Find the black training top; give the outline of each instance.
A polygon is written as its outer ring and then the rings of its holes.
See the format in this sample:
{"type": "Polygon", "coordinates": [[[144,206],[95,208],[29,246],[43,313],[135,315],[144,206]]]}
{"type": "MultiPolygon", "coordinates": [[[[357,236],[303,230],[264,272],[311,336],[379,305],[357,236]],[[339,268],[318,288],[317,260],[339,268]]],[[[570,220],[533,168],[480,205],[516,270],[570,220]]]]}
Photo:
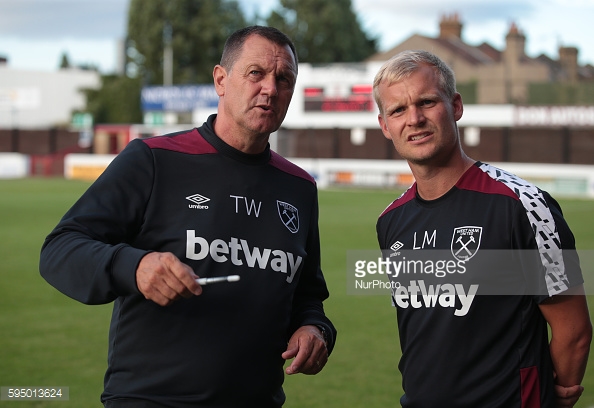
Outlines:
{"type": "Polygon", "coordinates": [[[278,407],[286,400],[281,385],[284,379],[282,354],[292,333],[303,324],[325,325],[331,351],[336,331],[324,314],[322,302],[329,295],[320,266],[317,191],[314,180],[304,171],[270,150],[256,155],[245,154],[224,143],[213,131],[214,115],[200,128],[163,136],[133,141],[118,155],[99,178],[65,215],[43,244],[40,265],[41,274],[48,282],[67,295],[84,303],[97,304],[115,301],[109,336],[108,366],[102,399],[137,398],[163,403],[170,407],[278,407]],[[188,265],[201,277],[240,275],[240,282],[205,285],[202,295],[176,301],[170,306],[162,307],[144,298],[136,286],[135,272],[140,259],[150,251],[171,252],[188,265]]]}
{"type": "Polygon", "coordinates": [[[573,237],[555,200],[526,181],[487,164],[476,162],[447,194],[433,201],[425,201],[418,196],[415,184],[381,214],[377,223],[378,243],[394,268],[391,276],[393,300],[397,310],[402,356],[399,367],[402,373],[404,394],[401,399],[402,407],[554,407],[553,371],[548,345],[547,324],[538,307],[544,299],[583,283],[573,237]]]}

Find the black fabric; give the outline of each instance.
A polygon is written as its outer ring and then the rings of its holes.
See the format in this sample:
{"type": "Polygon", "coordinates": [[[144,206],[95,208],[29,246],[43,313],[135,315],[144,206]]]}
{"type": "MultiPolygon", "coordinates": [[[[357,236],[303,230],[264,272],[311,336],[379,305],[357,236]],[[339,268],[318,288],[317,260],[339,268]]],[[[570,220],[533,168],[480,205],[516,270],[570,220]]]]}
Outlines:
{"type": "Polygon", "coordinates": [[[437,200],[425,201],[419,198],[414,185],[382,213],[377,223],[378,243],[392,262],[402,262],[405,255],[409,261],[422,254],[437,254],[443,262],[450,262],[451,268],[445,277],[436,277],[435,272],[401,275],[395,278],[404,287],[393,291],[393,302],[397,309],[400,342],[403,352],[399,367],[402,373],[404,394],[401,399],[402,407],[521,407],[521,392],[520,369],[536,366],[542,407],[554,407],[554,381],[548,346],[547,325],[538,305],[542,300],[583,282],[579,264],[567,256],[562,264],[546,265],[548,259],[561,249],[575,250],[573,237],[556,203],[549,195],[526,182],[487,164],[478,163],[469,169],[449,192],[437,200]],[[528,262],[514,255],[520,251],[529,255],[528,262]],[[475,284],[476,293],[472,298],[471,281],[475,284]]]}
{"type": "Polygon", "coordinates": [[[102,399],[134,398],[166,402],[169,407],[205,406],[210,407],[281,406],[285,399],[282,386],[284,378],[282,353],[293,330],[306,323],[324,325],[330,334],[329,349],[333,347],[336,331],[324,313],[322,302],[329,295],[320,267],[317,192],[314,180],[305,172],[268,149],[260,155],[247,155],[228,146],[213,133],[213,116],[201,128],[159,137],[132,141],[63,218],[43,244],[40,266],[43,277],[64,293],[84,303],[93,304],[114,302],[109,338],[108,366],[102,399]],[[140,259],[150,251],[171,252],[188,265],[201,277],[240,275],[240,281],[203,286],[203,295],[179,300],[165,308],[145,299],[136,286],[135,271],[140,259]]]}

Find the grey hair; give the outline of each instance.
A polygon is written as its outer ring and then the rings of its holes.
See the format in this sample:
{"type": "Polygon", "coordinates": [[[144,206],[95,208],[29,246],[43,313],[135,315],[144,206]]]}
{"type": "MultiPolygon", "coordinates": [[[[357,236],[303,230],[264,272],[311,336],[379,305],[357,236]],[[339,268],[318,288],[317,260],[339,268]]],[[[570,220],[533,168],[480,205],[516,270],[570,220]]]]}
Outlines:
{"type": "Polygon", "coordinates": [[[425,50],[407,50],[397,54],[384,63],[374,78],[373,87],[373,96],[382,114],[383,108],[379,95],[379,84],[384,83],[391,85],[403,79],[407,78],[423,66],[430,66],[434,68],[438,76],[440,88],[448,98],[453,98],[456,93],[456,83],[453,70],[437,56],[425,50]]]}
{"type": "Polygon", "coordinates": [[[225,44],[220,62],[220,65],[229,70],[231,70],[235,62],[239,57],[242,51],[245,42],[251,35],[258,35],[280,46],[289,46],[295,60],[296,68],[298,65],[298,57],[296,49],[291,39],[285,34],[274,27],[253,25],[255,26],[251,26],[245,27],[236,31],[228,37],[225,44]]]}

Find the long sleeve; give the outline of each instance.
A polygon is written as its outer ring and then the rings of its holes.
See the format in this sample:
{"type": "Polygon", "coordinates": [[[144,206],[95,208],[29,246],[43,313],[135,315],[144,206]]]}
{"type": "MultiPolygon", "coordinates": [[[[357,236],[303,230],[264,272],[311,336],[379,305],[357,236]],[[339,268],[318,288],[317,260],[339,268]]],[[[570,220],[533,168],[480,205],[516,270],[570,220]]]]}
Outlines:
{"type": "Polygon", "coordinates": [[[138,293],[135,278],[135,272],[140,259],[149,251],[133,247],[134,235],[142,226],[144,208],[151,192],[152,168],[151,152],[144,144],[133,142],[119,155],[71,208],[45,240],[41,249],[40,264],[41,275],[53,286],[68,296],[86,304],[99,304],[111,302],[121,294],[138,293]]]}
{"type": "Polygon", "coordinates": [[[212,130],[213,116],[202,127],[162,136],[132,141],[67,213],[43,243],[40,266],[42,276],[64,294],[87,304],[114,302],[109,338],[108,366],[102,400],[130,397],[151,400],[173,407],[202,406],[240,406],[246,403],[261,406],[281,406],[285,398],[282,388],[284,376],[282,354],[286,349],[292,325],[322,324],[333,337],[335,332],[323,312],[322,302],[329,295],[321,270],[315,182],[307,173],[269,150],[253,155],[244,154],[225,144],[212,130]],[[242,278],[234,283],[205,286],[202,295],[179,299],[165,308],[143,297],[136,285],[136,270],[141,258],[151,251],[172,254],[202,277],[238,275],[242,278]],[[188,350],[209,350],[204,353],[188,353],[188,350]]]}
{"type": "Polygon", "coordinates": [[[307,250],[308,254],[305,265],[296,290],[292,311],[290,331],[293,332],[298,328],[304,325],[320,325],[325,327],[327,336],[327,345],[329,353],[331,353],[336,340],[337,331],[331,322],[326,316],[323,307],[323,301],[328,298],[329,294],[321,269],[320,242],[318,223],[318,215],[319,211],[317,203],[313,209],[314,213],[311,218],[311,222],[308,239],[308,246],[307,250]]]}

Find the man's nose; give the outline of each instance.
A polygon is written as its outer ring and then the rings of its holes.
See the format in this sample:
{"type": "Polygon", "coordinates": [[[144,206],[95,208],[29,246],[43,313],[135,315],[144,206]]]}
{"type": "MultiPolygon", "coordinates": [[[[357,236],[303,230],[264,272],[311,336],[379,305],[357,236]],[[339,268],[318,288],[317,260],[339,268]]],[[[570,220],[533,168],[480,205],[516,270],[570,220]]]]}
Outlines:
{"type": "Polygon", "coordinates": [[[413,126],[417,126],[424,123],[426,119],[422,108],[416,106],[412,106],[412,107],[408,109],[407,116],[407,121],[409,125],[413,126]]]}
{"type": "Polygon", "coordinates": [[[277,81],[275,77],[271,75],[265,77],[261,83],[262,86],[261,93],[271,96],[276,96],[278,92],[277,81]]]}

